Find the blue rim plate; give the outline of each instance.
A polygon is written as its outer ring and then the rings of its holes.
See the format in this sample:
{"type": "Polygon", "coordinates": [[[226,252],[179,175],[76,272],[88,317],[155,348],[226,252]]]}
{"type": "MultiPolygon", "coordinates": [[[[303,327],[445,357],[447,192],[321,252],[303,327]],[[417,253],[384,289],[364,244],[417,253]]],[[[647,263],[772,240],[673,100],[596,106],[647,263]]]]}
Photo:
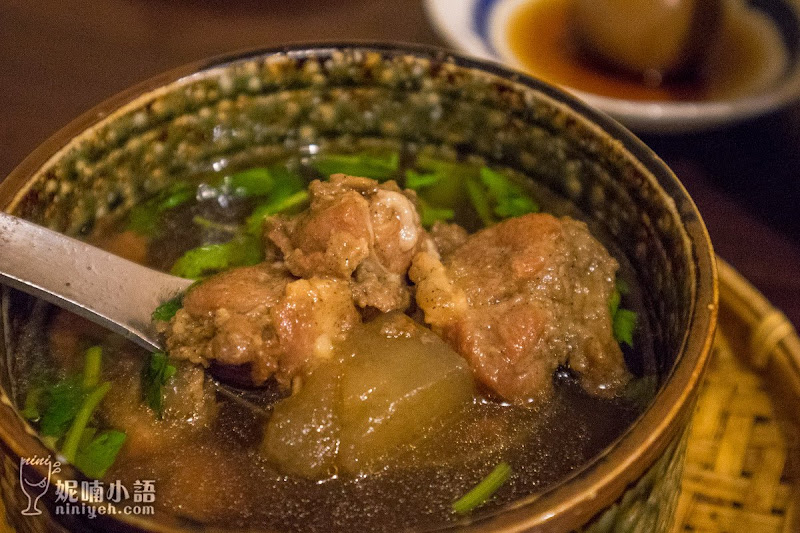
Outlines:
{"type": "MultiPolygon", "coordinates": [[[[607,113],[631,129],[643,133],[684,133],[717,128],[774,111],[800,99],[800,0],[748,0],[749,5],[773,20],[781,35],[788,60],[786,71],[777,82],[766,89],[751,95],[727,100],[664,102],[646,102],[607,97],[563,87],[589,104],[607,113]]],[[[510,17],[521,5],[541,0],[424,0],[427,13],[434,27],[449,44],[463,53],[499,62],[523,71],[522,64],[511,51],[507,38],[507,27],[510,17]]],[[[725,0],[729,2],[740,2],[745,0],[725,0]]]]}

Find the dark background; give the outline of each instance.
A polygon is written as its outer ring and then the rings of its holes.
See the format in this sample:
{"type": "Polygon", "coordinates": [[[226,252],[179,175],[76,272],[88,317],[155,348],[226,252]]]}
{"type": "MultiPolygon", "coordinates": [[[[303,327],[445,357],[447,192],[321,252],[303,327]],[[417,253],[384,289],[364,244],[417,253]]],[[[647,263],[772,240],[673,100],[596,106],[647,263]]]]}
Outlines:
{"type": "MultiPolygon", "coordinates": [[[[427,21],[420,0],[216,0],[206,1],[194,0],[0,0],[0,180],[42,141],[79,114],[118,91],[162,71],[187,62],[240,49],[280,45],[288,42],[356,39],[415,42],[444,45],[427,21]]],[[[667,161],[692,194],[704,216],[717,252],[734,266],[800,327],[800,103],[774,114],[714,132],[669,137],[645,136],[645,141],[667,161]]]]}

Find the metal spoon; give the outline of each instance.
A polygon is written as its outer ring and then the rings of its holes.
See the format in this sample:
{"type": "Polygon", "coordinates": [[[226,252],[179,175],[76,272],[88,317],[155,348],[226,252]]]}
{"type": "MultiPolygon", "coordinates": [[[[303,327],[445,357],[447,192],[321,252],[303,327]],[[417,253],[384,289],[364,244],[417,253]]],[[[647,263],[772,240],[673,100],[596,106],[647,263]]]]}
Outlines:
{"type": "Polygon", "coordinates": [[[160,350],[162,346],[152,322],[151,313],[162,303],[174,297],[189,287],[194,281],[165,274],[124,259],[85,243],[5,213],[0,213],[0,282],[8,285],[68,310],[123,336],[150,351],[160,350]]]}
{"type": "MultiPolygon", "coordinates": [[[[0,211],[0,282],[42,299],[83,317],[123,336],[149,351],[162,350],[162,343],[152,323],[151,315],[158,306],[186,290],[194,281],[169,275],[137,264],[80,241],[0,211]]],[[[258,391],[244,391],[213,379],[218,391],[260,413],[265,412],[262,402],[257,402],[258,391]]]]}

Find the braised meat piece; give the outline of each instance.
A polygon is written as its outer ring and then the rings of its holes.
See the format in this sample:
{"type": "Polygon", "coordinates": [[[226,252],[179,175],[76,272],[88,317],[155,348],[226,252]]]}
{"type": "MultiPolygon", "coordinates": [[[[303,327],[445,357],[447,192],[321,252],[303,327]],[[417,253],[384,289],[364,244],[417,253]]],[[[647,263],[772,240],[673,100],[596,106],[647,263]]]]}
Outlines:
{"type": "Polygon", "coordinates": [[[579,375],[584,388],[593,394],[614,395],[628,379],[621,350],[613,335],[608,302],[614,286],[618,264],[598,241],[592,237],[584,223],[566,218],[560,219],[544,214],[532,214],[505,221],[475,234],[443,260],[425,251],[415,256],[409,275],[417,285],[416,298],[427,322],[458,352],[467,359],[477,379],[508,401],[526,402],[551,391],[554,370],[566,363],[579,375]]]}
{"type": "Polygon", "coordinates": [[[430,231],[430,235],[435,245],[436,249],[443,258],[448,256],[466,242],[469,233],[462,227],[454,223],[448,223],[437,221],[432,227],[430,231]]]}
{"type": "Polygon", "coordinates": [[[233,269],[209,278],[186,294],[183,307],[165,327],[168,350],[172,358],[183,359],[207,366],[213,361],[222,365],[250,365],[252,383],[260,384],[274,375],[281,385],[288,387],[294,377],[307,373],[319,360],[329,357],[335,343],[345,337],[350,328],[361,320],[353,304],[347,283],[340,280],[314,277],[306,280],[296,280],[281,264],[263,264],[233,269]]]}
{"type": "Polygon", "coordinates": [[[313,181],[309,187],[310,207],[299,215],[274,217],[265,224],[266,247],[275,246],[292,274],[298,277],[329,276],[348,280],[356,303],[360,308],[372,307],[384,312],[406,309],[410,303],[410,293],[406,277],[413,255],[424,249],[433,249],[432,243],[420,223],[413,191],[403,191],[392,181],[381,184],[371,179],[335,174],[327,181],[313,181]]]}

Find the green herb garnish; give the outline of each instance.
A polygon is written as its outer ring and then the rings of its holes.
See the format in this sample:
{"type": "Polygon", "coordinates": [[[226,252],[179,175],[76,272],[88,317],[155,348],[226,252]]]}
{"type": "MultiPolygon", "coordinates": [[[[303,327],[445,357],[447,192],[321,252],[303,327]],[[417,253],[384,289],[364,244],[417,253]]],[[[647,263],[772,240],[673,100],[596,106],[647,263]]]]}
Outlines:
{"type": "Polygon", "coordinates": [[[263,251],[260,239],[250,236],[239,236],[226,243],[205,245],[187,251],[172,265],[171,274],[188,279],[198,279],[223,270],[238,266],[255,265],[263,259],[263,251]]]}
{"type": "Polygon", "coordinates": [[[633,333],[636,327],[637,321],[637,313],[631,310],[625,309],[618,309],[613,318],[613,331],[615,339],[620,343],[624,343],[633,348],[633,333]]]}
{"type": "Polygon", "coordinates": [[[451,220],[455,217],[455,209],[458,205],[463,194],[462,183],[464,178],[462,165],[434,160],[425,160],[426,172],[420,173],[413,170],[406,170],[404,186],[418,192],[418,200],[421,222],[424,227],[429,228],[436,222],[451,220]]]}
{"type": "Polygon", "coordinates": [[[266,217],[289,211],[306,203],[308,199],[308,193],[305,189],[305,183],[300,176],[283,167],[273,167],[270,172],[275,182],[274,189],[265,202],[257,206],[246,220],[245,227],[247,233],[260,238],[263,221],[266,217]]]}
{"type": "Polygon", "coordinates": [[[88,349],[85,354],[83,381],[83,386],[86,390],[97,386],[100,377],[102,358],[102,348],[99,346],[93,346],[88,349]]]}
{"type": "Polygon", "coordinates": [[[479,174],[481,183],[485,186],[487,195],[493,206],[493,214],[502,219],[519,216],[539,211],[539,205],[527,195],[521,186],[512,182],[508,177],[494,170],[484,166],[480,170],[479,174]]]}
{"type": "Polygon", "coordinates": [[[313,167],[324,176],[341,173],[353,176],[366,177],[381,181],[387,180],[397,174],[399,163],[399,154],[395,152],[386,155],[370,154],[327,154],[318,156],[312,163],[313,167]]]}
{"type": "Polygon", "coordinates": [[[111,388],[110,382],[105,382],[90,391],[84,400],[75,416],[73,421],[66,435],[61,451],[65,458],[70,462],[74,462],[80,440],[87,425],[96,408],[111,388]]]}
{"type": "Polygon", "coordinates": [[[271,216],[290,210],[304,204],[308,201],[308,193],[304,189],[284,197],[277,197],[270,201],[255,208],[245,223],[248,234],[257,236],[260,235],[264,219],[271,216]]]}
{"type": "Polygon", "coordinates": [[[633,334],[636,328],[638,317],[637,313],[628,309],[620,308],[622,295],[629,293],[629,288],[626,282],[622,279],[618,279],[614,290],[609,298],[609,306],[612,322],[612,328],[613,334],[618,343],[624,343],[633,348],[633,334]]]}
{"type": "Polygon", "coordinates": [[[421,154],[417,159],[416,164],[421,173],[410,170],[406,172],[405,186],[418,192],[419,196],[432,206],[438,208],[448,208],[456,210],[467,201],[465,183],[471,179],[478,179],[477,167],[468,164],[435,159],[421,154]]]}
{"type": "Polygon", "coordinates": [[[446,221],[451,220],[455,217],[455,213],[453,209],[432,207],[425,201],[422,198],[418,199],[421,224],[428,229],[438,221],[446,221]]]}
{"type": "Polygon", "coordinates": [[[196,196],[196,187],[184,182],[177,182],[146,201],[134,207],[131,211],[128,220],[128,229],[145,236],[151,236],[157,233],[161,214],[186,203],[196,196]]]}
{"type": "Polygon", "coordinates": [[[39,407],[42,397],[45,392],[45,387],[41,386],[32,386],[27,392],[23,408],[20,413],[28,420],[33,421],[39,421],[41,415],[39,407]]]}
{"type": "Polygon", "coordinates": [[[41,416],[39,428],[41,435],[60,438],[65,434],[81,407],[86,394],[82,385],[83,377],[71,377],[58,382],[47,388],[42,395],[41,402],[44,406],[40,406],[41,416]]]}
{"type": "Polygon", "coordinates": [[[477,214],[485,226],[488,226],[496,222],[492,215],[491,210],[487,196],[477,180],[469,179],[466,183],[469,198],[477,214]]]}
{"type": "Polygon", "coordinates": [[[234,234],[240,230],[239,226],[227,223],[218,222],[198,215],[192,218],[192,222],[196,225],[206,230],[210,230],[224,232],[234,234]]]}
{"type": "Polygon", "coordinates": [[[86,400],[87,396],[98,383],[101,374],[102,350],[101,346],[92,346],[85,353],[84,370],[82,376],[73,376],[65,378],[47,387],[39,387],[37,392],[29,392],[23,414],[30,420],[40,419],[40,431],[42,435],[59,439],[66,433],[80,412],[86,400]]]}
{"type": "Polygon", "coordinates": [[[113,430],[104,431],[97,436],[97,429],[88,425],[100,403],[110,390],[112,385],[108,382],[98,384],[101,373],[102,347],[94,346],[86,350],[83,375],[67,377],[49,387],[40,387],[29,392],[24,413],[27,418],[36,419],[41,409],[40,432],[47,445],[55,449],[63,436],[63,443],[60,448],[62,454],[85,474],[94,477],[102,477],[114,461],[126,437],[124,432],[113,430]]]}
{"type": "Polygon", "coordinates": [[[151,354],[148,364],[143,368],[142,379],[142,392],[144,401],[156,414],[159,418],[163,418],[163,388],[177,371],[176,367],[170,364],[168,357],[164,352],[155,352],[151,354]]]}
{"type": "Polygon", "coordinates": [[[609,298],[609,308],[612,319],[619,309],[619,305],[621,301],[621,293],[616,287],[609,298]]]}
{"type": "Polygon", "coordinates": [[[447,177],[444,172],[419,173],[413,170],[407,170],[405,176],[405,187],[409,188],[418,192],[423,189],[429,188],[438,184],[447,177]]]}
{"type": "Polygon", "coordinates": [[[225,186],[232,194],[243,197],[264,196],[269,195],[274,189],[276,185],[276,180],[273,176],[272,171],[268,168],[258,167],[245,170],[226,177],[223,182],[225,186]]]}
{"type": "Polygon", "coordinates": [[[471,490],[452,504],[453,511],[458,514],[466,514],[485,503],[510,477],[512,470],[509,464],[505,462],[500,462],[491,473],[482,480],[471,490]]]}
{"type": "Polygon", "coordinates": [[[152,320],[166,322],[172,319],[175,315],[183,306],[183,294],[165,302],[158,306],[151,316],[152,320]]]}
{"type": "Polygon", "coordinates": [[[620,292],[622,295],[626,295],[630,293],[630,288],[627,282],[622,278],[617,278],[615,282],[615,286],[616,290],[620,292]]]}
{"type": "Polygon", "coordinates": [[[126,433],[116,430],[105,430],[95,437],[96,430],[88,427],[82,438],[73,462],[84,474],[90,477],[99,478],[103,477],[108,469],[114,462],[122,446],[126,440],[126,433]]]}
{"type": "Polygon", "coordinates": [[[117,430],[106,430],[97,435],[97,429],[88,425],[98,406],[111,389],[111,384],[107,382],[100,383],[103,350],[100,346],[92,346],[85,353],[84,369],[82,375],[69,376],[51,385],[34,387],[29,390],[22,413],[28,420],[39,421],[39,430],[45,444],[53,449],[59,449],[59,442],[63,439],[60,450],[64,457],[88,476],[101,478],[114,461],[126,438],[125,433],[117,430]]]}

